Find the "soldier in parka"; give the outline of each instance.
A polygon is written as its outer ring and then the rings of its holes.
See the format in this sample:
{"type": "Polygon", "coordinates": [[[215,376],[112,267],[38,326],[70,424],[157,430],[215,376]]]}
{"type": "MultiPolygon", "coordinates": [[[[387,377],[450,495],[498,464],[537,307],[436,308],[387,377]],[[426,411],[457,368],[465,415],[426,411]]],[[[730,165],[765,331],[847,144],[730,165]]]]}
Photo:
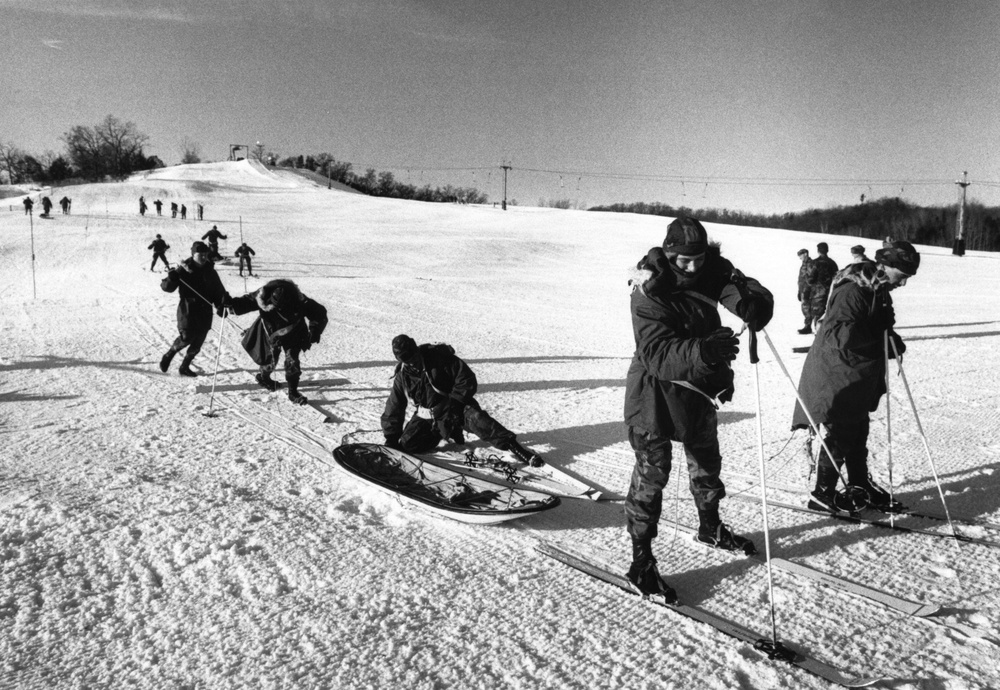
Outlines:
{"type": "MultiPolygon", "coordinates": [[[[825,429],[825,445],[820,454],[815,487],[808,504],[810,508],[834,513],[843,510],[851,511],[869,507],[884,512],[900,512],[905,508],[873,480],[869,472],[867,442],[870,424],[870,412],[876,410],[884,393],[887,359],[903,354],[906,345],[894,330],[895,317],[891,292],[905,285],[916,274],[921,256],[909,242],[895,240],[876,252],[874,260],[850,264],[834,278],[827,312],[804,363],[798,388],[801,399],[814,422],[825,429]],[[846,490],[837,493],[840,474],[837,468],[846,468],[846,490]],[[826,450],[832,452],[835,468],[826,450]]],[[[810,428],[809,417],[797,401],[791,428],[810,428]]]]}
{"type": "Polygon", "coordinates": [[[203,242],[197,241],[192,244],[192,257],[184,260],[168,271],[167,275],[161,282],[161,289],[167,292],[178,291],[180,298],[177,311],[177,322],[179,335],[171,347],[161,358],[160,369],[166,373],[174,356],[186,347],[187,351],[178,371],[182,376],[195,377],[199,375],[190,369],[191,363],[202,347],[212,324],[213,305],[220,315],[229,297],[210,259],[209,248],[203,242]]]}
{"type": "Polygon", "coordinates": [[[270,376],[275,369],[280,355],[284,351],[284,368],[289,400],[297,405],[304,405],[309,401],[298,389],[301,377],[300,354],[319,342],[322,334],[328,323],[327,311],[324,306],[303,294],[293,280],[277,279],[268,282],[260,289],[229,301],[226,305],[236,316],[258,310],[261,324],[265,332],[270,355],[255,376],[258,385],[273,392],[280,386],[270,376]]]}
{"type": "Polygon", "coordinates": [[[695,219],[681,216],[669,224],[663,246],[653,248],[639,263],[632,283],[631,312],[636,349],[627,375],[624,414],[629,440],[636,458],[624,509],[634,558],[626,577],[641,594],[660,594],[672,600],[676,594],[661,578],[650,546],[657,533],[663,494],[671,468],[673,440],[682,444],[686,455],[691,489],[699,515],[698,541],[716,548],[754,553],[753,542],[733,533],[719,518],[719,501],[727,494],[720,478],[721,456],[718,438],[717,404],[732,399],[734,375],[730,365],[739,351],[737,334],[721,325],[719,304],[743,319],[754,332],[764,328],[773,314],[773,295],[757,281],[744,276],[709,242],[705,228],[695,219]]]}
{"type": "Polygon", "coordinates": [[[834,277],[839,270],[837,264],[828,255],[829,248],[827,242],[821,242],[817,244],[818,256],[812,260],[812,270],[810,276],[810,313],[812,317],[812,329],[817,330],[826,310],[831,284],[834,277]]]}
{"type": "Polygon", "coordinates": [[[812,288],[810,284],[812,275],[815,271],[812,259],[810,258],[808,249],[802,248],[796,253],[801,262],[798,274],[798,291],[797,296],[804,319],[804,327],[798,330],[798,334],[811,334],[813,321],[811,301],[812,288]]]}
{"type": "Polygon", "coordinates": [[[539,455],[521,445],[514,434],[486,412],[475,398],[478,386],[476,375],[464,360],[458,357],[451,345],[440,343],[418,345],[409,335],[401,334],[392,339],[392,350],[397,363],[393,377],[393,383],[381,420],[386,446],[406,450],[400,446],[408,398],[416,405],[429,410],[440,438],[436,437],[435,445],[443,438],[458,444],[465,444],[464,432],[472,433],[501,450],[510,452],[519,460],[536,467],[545,464],[539,455]]]}
{"type": "Polygon", "coordinates": [[[161,260],[168,271],[171,268],[164,252],[171,247],[163,240],[160,234],[157,234],[155,238],[147,248],[153,251],[153,256],[150,268],[150,271],[154,271],[157,260],[161,260]]]}

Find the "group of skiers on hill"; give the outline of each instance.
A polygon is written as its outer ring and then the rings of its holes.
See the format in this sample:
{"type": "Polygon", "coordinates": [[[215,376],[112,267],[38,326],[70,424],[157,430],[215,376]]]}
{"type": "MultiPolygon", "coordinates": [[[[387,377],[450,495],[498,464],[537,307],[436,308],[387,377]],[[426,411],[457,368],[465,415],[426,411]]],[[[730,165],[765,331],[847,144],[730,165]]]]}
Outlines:
{"type": "MultiPolygon", "coordinates": [[[[185,204],[178,205],[176,202],[170,202],[171,218],[177,218],[179,214],[181,219],[186,219],[187,213],[187,208],[185,204]]],[[[139,197],[139,215],[145,216],[148,206],[143,196],[139,197]]],[[[204,205],[196,202],[197,220],[203,220],[204,212],[204,205]]],[[[157,216],[161,216],[162,212],[163,202],[159,199],[155,199],[153,204],[156,208],[157,216]]]]}
{"type": "MultiPolygon", "coordinates": [[[[244,241],[234,252],[234,256],[239,259],[239,274],[242,278],[245,267],[249,276],[253,276],[252,259],[256,252],[244,241]]],[[[171,269],[165,253],[170,247],[158,233],[147,249],[154,251],[150,271],[154,271],[158,260],[162,261],[166,268],[171,269]]],[[[226,235],[222,234],[214,224],[211,229],[202,236],[201,241],[208,240],[208,245],[210,252],[210,259],[214,262],[222,260],[218,243],[219,239],[228,239],[226,235]]]]}
{"type": "MultiPolygon", "coordinates": [[[[725,259],[698,220],[681,216],[669,224],[664,242],[641,257],[632,278],[631,311],[635,350],[626,378],[624,417],[635,461],[625,502],[626,527],[631,540],[632,561],[626,577],[640,593],[676,601],[676,592],[661,578],[652,549],[662,509],[662,494],[671,472],[674,441],[684,447],[692,495],[699,515],[698,541],[715,548],[755,553],[755,544],[731,530],[721,519],[719,505],[727,492],[720,477],[722,460],[718,435],[718,407],[732,398],[734,387],[733,363],[739,352],[738,334],[721,324],[719,305],[738,316],[753,333],[765,328],[774,314],[773,293],[725,259]]],[[[791,427],[825,434],[809,507],[832,513],[870,508],[887,513],[905,509],[872,479],[867,467],[869,418],[885,392],[886,360],[902,355],[906,348],[895,330],[891,291],[905,285],[919,267],[920,255],[908,241],[886,242],[870,261],[857,246],[858,261],[832,273],[824,288],[824,313],[802,371],[791,427]]],[[[300,292],[290,280],[275,280],[235,300],[227,293],[213,267],[209,247],[199,240],[192,247],[192,257],[169,271],[160,286],[168,293],[179,289],[178,338],[160,361],[164,372],[177,352],[188,348],[179,373],[194,377],[190,367],[211,326],[213,305],[219,315],[257,311],[269,353],[255,378],[258,384],[272,391],[279,387],[270,376],[283,350],[289,399],[301,405],[307,401],[298,390],[301,352],[318,342],[327,322],[326,309],[300,292]]],[[[469,432],[533,465],[542,465],[542,458],[519,443],[515,435],[487,413],[475,398],[478,380],[469,366],[447,344],[419,344],[404,333],[391,340],[396,367],[381,421],[386,446],[424,453],[444,439],[461,445],[469,432]],[[406,423],[407,400],[430,411],[431,421],[415,415],[406,423]]],[[[820,258],[827,256],[826,244],[819,244],[820,258]]]]}
{"type": "MultiPolygon", "coordinates": [[[[51,199],[47,196],[43,196],[41,199],[43,210],[42,216],[49,217],[53,206],[51,199]]],[[[72,200],[65,195],[59,202],[63,214],[67,216],[70,212],[72,200]]],[[[34,207],[34,202],[29,195],[22,202],[25,209],[25,215],[31,215],[34,207]]]]}

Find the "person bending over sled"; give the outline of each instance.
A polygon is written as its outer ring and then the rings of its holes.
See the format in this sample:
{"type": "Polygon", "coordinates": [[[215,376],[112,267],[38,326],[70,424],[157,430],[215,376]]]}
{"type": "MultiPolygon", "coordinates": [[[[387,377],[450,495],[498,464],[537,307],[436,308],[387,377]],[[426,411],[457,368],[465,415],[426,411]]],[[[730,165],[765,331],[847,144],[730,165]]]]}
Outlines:
{"type": "Polygon", "coordinates": [[[297,390],[301,377],[300,354],[318,343],[328,321],[326,308],[302,293],[294,282],[284,279],[277,279],[269,282],[258,290],[229,301],[225,306],[238,316],[259,309],[259,316],[249,330],[260,329],[260,352],[251,354],[260,366],[260,371],[254,376],[259,386],[274,392],[279,386],[271,377],[280,355],[284,351],[284,367],[289,401],[302,406],[309,400],[297,390]]]}
{"type": "Polygon", "coordinates": [[[721,325],[718,304],[742,318],[754,332],[764,328],[773,314],[773,297],[767,289],[738,271],[721,253],[717,245],[709,245],[706,230],[697,219],[682,216],[669,224],[663,247],[654,247],[638,264],[632,282],[631,311],[636,350],[627,374],[624,417],[636,459],[625,503],[626,527],[632,543],[633,560],[626,577],[641,594],[661,594],[672,601],[677,595],[660,577],[650,546],[657,533],[663,494],[671,470],[672,440],[684,445],[691,487],[699,517],[698,541],[716,548],[755,553],[753,542],[732,533],[719,517],[719,501],[727,494],[720,478],[721,456],[718,435],[717,403],[732,399],[734,375],[730,365],[739,351],[737,334],[721,325]]]}
{"type": "Polygon", "coordinates": [[[538,467],[545,463],[539,455],[525,448],[516,440],[516,436],[484,411],[474,397],[478,384],[474,373],[465,361],[455,355],[454,348],[444,343],[418,345],[409,335],[401,334],[393,339],[392,348],[397,364],[394,372],[393,383],[381,420],[386,446],[409,452],[426,452],[436,446],[442,438],[458,444],[465,444],[464,432],[472,433],[503,451],[509,451],[520,461],[538,467]],[[420,429],[427,421],[415,414],[403,429],[408,397],[418,407],[429,409],[433,420],[433,429],[420,429]]]}
{"type": "MultiPolygon", "coordinates": [[[[902,356],[906,346],[893,329],[895,321],[891,291],[902,286],[916,273],[920,263],[920,255],[909,242],[895,241],[876,251],[875,260],[851,264],[834,277],[828,310],[805,361],[797,389],[815,424],[826,426],[825,447],[820,452],[815,488],[808,503],[809,508],[835,513],[841,510],[854,511],[869,507],[887,513],[903,512],[905,508],[872,480],[868,467],[869,414],[876,409],[885,391],[886,357],[902,356]],[[848,487],[839,494],[836,489],[841,472],[831,463],[827,448],[838,468],[846,466],[848,487]]],[[[808,416],[797,401],[794,411],[792,429],[811,428],[808,416]]]]}

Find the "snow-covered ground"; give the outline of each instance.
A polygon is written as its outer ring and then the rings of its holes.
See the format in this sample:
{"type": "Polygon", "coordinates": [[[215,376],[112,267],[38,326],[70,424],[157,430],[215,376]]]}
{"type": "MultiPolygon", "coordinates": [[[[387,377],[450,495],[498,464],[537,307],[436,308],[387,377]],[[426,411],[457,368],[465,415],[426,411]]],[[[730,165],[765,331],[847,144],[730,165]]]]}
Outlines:
{"type": "MultiPolygon", "coordinates": [[[[621,421],[625,374],[632,351],[626,270],[665,235],[664,218],[532,208],[465,207],[367,198],[239,162],[167,168],[124,183],[71,187],[72,215],[32,221],[13,198],[0,211],[0,687],[826,688],[827,682],[760,656],[748,646],[578,573],[535,552],[536,539],[558,540],[625,569],[629,558],[621,501],[564,500],[559,509],[499,527],[468,527],[411,510],[335,470],[327,453],[342,441],[375,441],[392,369],[390,338],[399,333],[452,344],[478,373],[482,405],[550,461],[613,496],[624,493],[633,461],[621,421]],[[204,376],[191,380],[159,373],[157,362],[175,335],[176,295],[162,292],[146,246],[161,232],[178,261],[213,223],[229,236],[221,248],[230,256],[242,237],[256,250],[259,277],[242,279],[231,264],[218,267],[229,292],[238,296],[275,277],[289,277],[330,310],[331,323],[320,345],[304,354],[304,392],[338,421],[257,388],[237,337],[250,315],[217,326],[196,362],[204,376]],[[138,196],[188,204],[189,220],[138,214],[138,196]],[[205,221],[191,221],[196,200],[205,204],[205,221]],[[217,355],[220,359],[214,399],[208,393],[217,355]]],[[[778,636],[857,676],[884,675],[883,688],[1000,688],[1000,549],[770,509],[772,554],[943,609],[928,619],[914,618],[777,571],[774,578],[778,636]]],[[[1000,521],[1000,371],[1000,264],[995,256],[925,248],[919,275],[895,294],[898,330],[908,342],[905,369],[952,514],[1000,521]]],[[[761,561],[706,552],[666,526],[655,545],[662,571],[685,600],[769,635],[766,570],[761,561]]],[[[797,250],[826,239],[840,264],[857,238],[709,225],[724,254],[775,292],[778,310],[768,332],[795,380],[804,359],[796,290],[797,250]]],[[[790,435],[793,388],[763,342],[759,374],[764,445],[771,498],[801,502],[808,470],[804,434],[790,435]]],[[[754,368],[740,355],[736,397],[719,416],[725,478],[731,494],[759,494],[754,368]]],[[[939,509],[933,474],[899,376],[891,394],[893,480],[903,501],[939,509]]],[[[762,544],[760,504],[727,498],[723,518],[762,544]]],[[[665,491],[665,514],[691,526],[697,518],[682,473],[665,491]]],[[[885,403],[873,417],[873,470],[886,481],[887,417],[885,403]]],[[[1000,537],[981,527],[968,534],[1000,537]]]]}

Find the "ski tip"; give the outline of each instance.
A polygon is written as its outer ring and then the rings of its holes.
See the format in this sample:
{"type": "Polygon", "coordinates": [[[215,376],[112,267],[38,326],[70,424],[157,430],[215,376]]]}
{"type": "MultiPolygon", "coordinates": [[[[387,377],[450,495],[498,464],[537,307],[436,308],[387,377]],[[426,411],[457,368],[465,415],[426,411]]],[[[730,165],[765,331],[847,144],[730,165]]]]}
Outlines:
{"type": "Polygon", "coordinates": [[[916,617],[927,617],[938,613],[941,609],[940,605],[926,604],[912,612],[912,615],[916,617]]]}

